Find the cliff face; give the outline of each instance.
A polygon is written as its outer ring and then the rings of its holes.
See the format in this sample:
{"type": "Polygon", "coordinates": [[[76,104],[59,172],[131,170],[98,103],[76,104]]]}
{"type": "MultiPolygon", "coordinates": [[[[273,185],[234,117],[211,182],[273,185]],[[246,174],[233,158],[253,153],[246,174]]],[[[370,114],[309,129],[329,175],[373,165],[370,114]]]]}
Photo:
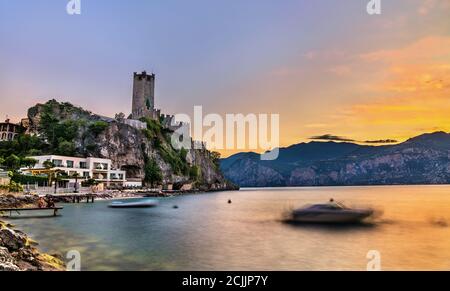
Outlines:
{"type": "MultiPolygon", "coordinates": [[[[206,190],[232,189],[234,186],[225,179],[212,157],[210,152],[206,150],[188,150],[183,154],[170,147],[170,131],[161,127],[158,122],[152,122],[147,129],[137,129],[118,120],[103,117],[73,106],[67,103],[63,104],[53,100],[43,104],[39,104],[29,109],[28,116],[30,123],[31,132],[45,139],[47,143],[52,144],[51,132],[47,120],[51,119],[59,125],[67,123],[69,127],[76,123],[73,139],[69,141],[74,146],[74,154],[80,156],[91,156],[111,159],[114,167],[118,169],[126,170],[128,179],[142,180],[145,176],[144,168],[148,160],[154,160],[161,170],[163,184],[175,184],[179,186],[187,184],[192,184],[199,189],[206,190]]],[[[60,148],[58,144],[54,148],[60,148]]]]}
{"type": "Polygon", "coordinates": [[[259,154],[241,154],[222,160],[221,167],[226,177],[242,186],[308,186],[345,185],[372,185],[395,184],[445,184],[450,183],[450,134],[438,132],[417,137],[397,145],[376,147],[370,146],[364,146],[348,143],[336,143],[332,142],[300,144],[286,149],[281,149],[279,159],[272,161],[259,161],[259,154]],[[258,171],[258,180],[245,175],[256,170],[258,171]]]}
{"type": "MultiPolygon", "coordinates": [[[[10,225],[1,221],[0,222],[0,271],[65,271],[65,264],[58,255],[50,255],[40,252],[35,246],[38,244],[31,240],[27,235],[20,231],[15,229],[10,225]]],[[[32,198],[28,197],[16,197],[11,195],[7,197],[0,195],[0,208],[10,207],[12,205],[21,207],[30,203],[32,198]]]]}
{"type": "Polygon", "coordinates": [[[233,182],[242,187],[264,187],[269,186],[273,187],[285,185],[284,178],[279,172],[267,165],[265,165],[259,161],[259,155],[253,154],[244,154],[239,157],[227,163],[227,159],[223,160],[220,167],[225,171],[228,179],[233,182]]]}

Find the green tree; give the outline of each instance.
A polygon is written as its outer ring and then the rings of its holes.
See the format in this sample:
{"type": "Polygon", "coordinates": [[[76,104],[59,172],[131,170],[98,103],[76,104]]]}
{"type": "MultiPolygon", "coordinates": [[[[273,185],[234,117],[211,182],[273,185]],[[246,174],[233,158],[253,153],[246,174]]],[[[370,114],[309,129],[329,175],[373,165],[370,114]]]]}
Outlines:
{"type": "Polygon", "coordinates": [[[82,182],[82,184],[84,187],[88,187],[97,185],[99,184],[95,179],[91,178],[87,179],[87,180],[82,182]]]}
{"type": "Polygon", "coordinates": [[[74,189],[74,193],[78,193],[78,181],[79,175],[77,172],[73,174],[72,177],[73,178],[75,179],[74,189]]]}
{"type": "Polygon", "coordinates": [[[216,167],[219,167],[220,165],[221,154],[218,152],[211,152],[211,158],[216,167]]]}
{"type": "Polygon", "coordinates": [[[65,156],[71,156],[75,155],[76,151],[76,148],[74,143],[70,141],[65,141],[67,140],[60,139],[56,152],[57,152],[57,154],[65,156]]]}
{"type": "Polygon", "coordinates": [[[44,134],[47,140],[54,148],[57,142],[56,129],[59,119],[53,114],[51,106],[47,105],[46,105],[41,116],[40,125],[40,129],[44,134]]]}
{"type": "Polygon", "coordinates": [[[52,161],[48,160],[44,162],[43,161],[43,166],[47,169],[51,169],[55,167],[55,165],[52,161]]]}
{"type": "Polygon", "coordinates": [[[79,122],[77,121],[71,120],[67,120],[62,122],[55,125],[55,133],[56,139],[59,141],[61,139],[68,141],[72,141],[77,137],[79,130],[79,122]]]}
{"type": "Polygon", "coordinates": [[[162,178],[163,178],[161,170],[155,160],[151,159],[146,163],[144,171],[145,171],[145,176],[144,180],[146,183],[150,183],[150,184],[152,188],[158,183],[162,182],[162,178]]]}
{"type": "Polygon", "coordinates": [[[54,172],[54,184],[55,182],[54,189],[54,194],[57,194],[57,190],[59,182],[65,179],[67,179],[67,175],[64,171],[58,170],[54,172]]]}
{"type": "Polygon", "coordinates": [[[29,158],[25,157],[27,158],[22,158],[21,161],[21,165],[26,167],[29,168],[33,168],[38,162],[37,160],[32,158],[29,158]]]}
{"type": "Polygon", "coordinates": [[[20,158],[16,155],[14,154],[12,154],[6,158],[4,163],[7,168],[11,170],[17,170],[20,168],[21,162],[20,158]]]}

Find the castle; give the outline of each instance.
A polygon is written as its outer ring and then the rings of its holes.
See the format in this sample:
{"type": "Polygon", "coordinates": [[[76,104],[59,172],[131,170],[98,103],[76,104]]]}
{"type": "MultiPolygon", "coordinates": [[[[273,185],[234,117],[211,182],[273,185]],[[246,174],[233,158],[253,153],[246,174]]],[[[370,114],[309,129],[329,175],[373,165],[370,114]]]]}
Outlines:
{"type": "Polygon", "coordinates": [[[161,110],[155,108],[155,84],[156,78],[155,74],[148,74],[145,70],[141,73],[134,72],[133,81],[132,109],[131,120],[140,120],[143,118],[149,118],[155,120],[159,120],[162,125],[173,130],[180,128],[181,124],[175,122],[175,118],[173,115],[169,115],[161,114],[161,110]]]}
{"type": "Polygon", "coordinates": [[[140,74],[134,72],[133,84],[132,107],[132,114],[131,119],[138,120],[146,117],[154,119],[159,119],[160,111],[155,109],[155,74],[147,74],[145,71],[140,74]]]}
{"type": "MultiPolygon", "coordinates": [[[[145,122],[141,122],[143,118],[148,118],[159,121],[163,127],[175,131],[183,126],[191,127],[188,123],[176,122],[174,115],[169,115],[161,114],[161,109],[155,109],[155,83],[156,79],[155,74],[148,74],[144,70],[141,74],[134,72],[133,79],[132,113],[130,117],[123,122],[133,127],[140,129],[145,129],[147,126],[145,122]]],[[[194,141],[189,137],[191,141],[191,148],[206,150],[206,145],[204,142],[194,141]]]]}

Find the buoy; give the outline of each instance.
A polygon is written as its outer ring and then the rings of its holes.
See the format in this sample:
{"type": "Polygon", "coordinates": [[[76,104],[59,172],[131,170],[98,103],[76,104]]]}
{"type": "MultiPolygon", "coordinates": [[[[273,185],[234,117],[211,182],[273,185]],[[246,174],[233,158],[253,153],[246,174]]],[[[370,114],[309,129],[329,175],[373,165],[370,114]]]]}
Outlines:
{"type": "Polygon", "coordinates": [[[228,199],[228,204],[232,204],[231,198],[229,201],[228,199]]]}
{"type": "Polygon", "coordinates": [[[176,204],[175,206],[174,204],[173,209],[178,209],[179,208],[176,204]]]}

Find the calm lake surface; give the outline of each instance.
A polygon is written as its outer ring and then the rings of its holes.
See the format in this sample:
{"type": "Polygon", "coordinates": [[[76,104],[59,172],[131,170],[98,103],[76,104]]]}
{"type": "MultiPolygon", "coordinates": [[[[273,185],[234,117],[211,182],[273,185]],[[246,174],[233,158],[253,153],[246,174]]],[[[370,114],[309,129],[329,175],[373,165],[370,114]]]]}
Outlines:
{"type": "Polygon", "coordinates": [[[64,254],[71,250],[77,250],[82,254],[82,270],[365,270],[368,262],[367,253],[371,250],[380,251],[382,270],[450,270],[450,228],[445,225],[450,222],[450,186],[388,186],[384,187],[344,187],[265,189],[247,189],[236,192],[224,192],[160,199],[160,207],[147,209],[111,209],[107,207],[109,201],[98,201],[94,204],[66,204],[61,217],[53,218],[15,218],[8,220],[40,243],[40,249],[46,252],[64,254]],[[307,204],[326,202],[332,197],[351,206],[373,206],[384,213],[371,224],[351,227],[290,225],[282,222],[283,213],[287,210],[307,204]],[[226,202],[232,198],[232,205],[226,202]],[[172,209],[175,204],[180,209],[172,209]]]}

